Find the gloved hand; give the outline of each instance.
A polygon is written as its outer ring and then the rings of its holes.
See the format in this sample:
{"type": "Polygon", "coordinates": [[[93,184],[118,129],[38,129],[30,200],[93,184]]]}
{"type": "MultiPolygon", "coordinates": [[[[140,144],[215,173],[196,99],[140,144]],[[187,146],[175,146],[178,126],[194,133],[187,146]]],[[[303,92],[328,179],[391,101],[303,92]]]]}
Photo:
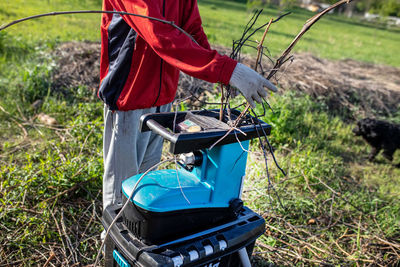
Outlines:
{"type": "Polygon", "coordinates": [[[265,78],[255,71],[248,67],[240,63],[238,63],[235,68],[232,74],[229,84],[234,87],[238,89],[243,95],[251,106],[253,108],[255,108],[255,104],[254,101],[257,101],[258,103],[262,103],[262,98],[267,96],[267,91],[263,88],[265,87],[274,92],[277,92],[277,88],[270,82],[265,78]]]}

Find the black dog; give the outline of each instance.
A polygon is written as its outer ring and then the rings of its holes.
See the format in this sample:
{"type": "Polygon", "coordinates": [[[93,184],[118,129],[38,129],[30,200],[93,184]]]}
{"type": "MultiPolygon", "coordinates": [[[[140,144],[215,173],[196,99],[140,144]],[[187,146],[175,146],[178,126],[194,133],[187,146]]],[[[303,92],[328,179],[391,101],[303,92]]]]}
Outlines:
{"type": "Polygon", "coordinates": [[[383,156],[392,162],[394,152],[398,149],[400,149],[400,125],[374,119],[366,118],[357,122],[357,126],[353,129],[354,135],[361,136],[372,146],[372,150],[369,156],[369,160],[373,160],[382,148],[383,150],[383,156]]]}

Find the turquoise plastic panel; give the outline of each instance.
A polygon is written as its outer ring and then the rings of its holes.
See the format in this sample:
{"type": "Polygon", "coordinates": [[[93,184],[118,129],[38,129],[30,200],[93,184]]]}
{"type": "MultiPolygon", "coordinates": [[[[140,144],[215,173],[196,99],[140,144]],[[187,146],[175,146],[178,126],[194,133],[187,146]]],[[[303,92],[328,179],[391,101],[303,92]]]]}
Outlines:
{"type": "MultiPolygon", "coordinates": [[[[207,208],[221,208],[228,207],[231,200],[240,197],[240,191],[246,167],[247,157],[247,150],[249,146],[249,141],[245,141],[240,144],[236,143],[215,147],[211,150],[207,149],[203,151],[203,162],[201,166],[196,167],[190,172],[182,168],[175,170],[159,170],[150,172],[141,180],[131,201],[138,206],[144,209],[155,212],[164,212],[188,209],[207,208]]],[[[130,196],[135,185],[142,175],[138,174],[124,181],[122,185],[122,190],[126,197],[130,196]]]]}
{"type": "MultiPolygon", "coordinates": [[[[201,183],[195,175],[183,169],[178,169],[178,175],[176,170],[160,170],[151,172],[143,178],[139,184],[133,197],[133,202],[140,207],[150,211],[159,212],[164,212],[183,209],[189,209],[203,207],[209,202],[211,190],[207,184],[201,183]]],[[[124,181],[122,185],[122,190],[126,197],[129,197],[137,181],[141,177],[141,173],[132,177],[124,181]]]]}
{"type": "Polygon", "coordinates": [[[122,256],[118,251],[114,250],[113,253],[113,257],[117,263],[120,267],[131,267],[131,266],[122,256]]]}
{"type": "Polygon", "coordinates": [[[240,197],[240,191],[242,183],[242,180],[245,174],[247,159],[247,152],[242,149],[248,150],[249,145],[249,141],[242,142],[242,148],[239,143],[234,143],[222,146],[216,147],[211,150],[207,150],[207,165],[204,170],[201,171],[205,173],[206,180],[213,188],[213,192],[211,202],[221,206],[228,206],[231,199],[240,197]]]}

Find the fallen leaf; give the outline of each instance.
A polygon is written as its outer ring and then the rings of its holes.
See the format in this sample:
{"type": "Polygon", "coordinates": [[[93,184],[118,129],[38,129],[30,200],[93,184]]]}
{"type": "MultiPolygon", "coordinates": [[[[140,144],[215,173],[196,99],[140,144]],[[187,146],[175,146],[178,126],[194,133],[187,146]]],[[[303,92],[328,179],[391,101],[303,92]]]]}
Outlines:
{"type": "Polygon", "coordinates": [[[57,123],[56,119],[46,114],[40,113],[38,116],[38,120],[42,123],[46,125],[56,125],[57,123]]]}

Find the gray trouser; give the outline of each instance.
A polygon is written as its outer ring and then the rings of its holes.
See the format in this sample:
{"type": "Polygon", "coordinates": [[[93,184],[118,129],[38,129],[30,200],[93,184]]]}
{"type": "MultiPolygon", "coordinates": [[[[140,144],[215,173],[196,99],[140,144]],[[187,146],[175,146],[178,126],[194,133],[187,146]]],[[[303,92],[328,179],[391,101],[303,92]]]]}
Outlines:
{"type": "MultiPolygon", "coordinates": [[[[150,132],[140,132],[140,118],[143,114],[154,113],[158,111],[156,107],[145,109],[126,111],[110,111],[106,105],[104,108],[104,124],[103,147],[104,172],[103,179],[103,209],[110,205],[122,202],[121,195],[121,187],[123,180],[139,173],[142,173],[160,161],[162,150],[163,139],[159,136],[150,132]]],[[[158,108],[160,112],[169,112],[172,104],[168,104],[158,108]]]]}

